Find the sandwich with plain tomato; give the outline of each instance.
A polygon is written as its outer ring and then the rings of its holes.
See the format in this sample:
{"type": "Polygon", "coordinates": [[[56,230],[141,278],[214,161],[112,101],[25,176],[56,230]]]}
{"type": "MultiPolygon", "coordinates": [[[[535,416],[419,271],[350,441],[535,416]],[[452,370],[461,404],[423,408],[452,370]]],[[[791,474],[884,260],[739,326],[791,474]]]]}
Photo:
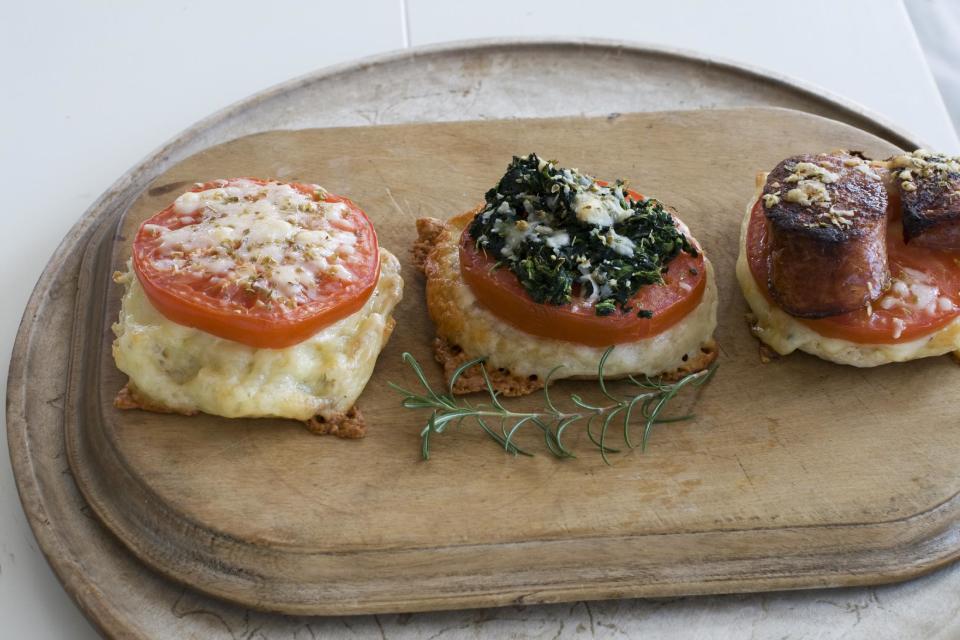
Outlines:
{"type": "Polygon", "coordinates": [[[796,156],[783,160],[771,172],[758,174],[755,195],[748,203],[741,229],[737,276],[751,311],[752,333],[781,356],[798,349],[834,363],[866,367],[960,351],[960,165],[956,159],[920,150],[881,161],[869,161],[858,154],[839,152],[796,156]]]}
{"type": "MultiPolygon", "coordinates": [[[[545,378],[596,378],[598,361],[610,346],[615,346],[603,368],[608,377],[635,375],[676,379],[708,367],[718,354],[712,335],[716,326],[717,292],[712,265],[684,223],[661,202],[630,190],[624,182],[607,183],[532,155],[514,158],[501,179],[485,194],[485,203],[446,221],[426,217],[417,221],[419,238],[414,247],[414,257],[425,273],[427,305],[436,329],[435,356],[449,374],[473,358],[485,358],[484,367],[496,390],[506,395],[521,395],[542,387],[545,378]]],[[[458,377],[454,391],[464,393],[484,388],[483,372],[476,368],[458,377]]]]}
{"type": "Polygon", "coordinates": [[[393,255],[379,247],[373,226],[362,210],[346,198],[331,194],[316,185],[243,178],[200,183],[139,226],[126,272],[114,276],[125,288],[113,346],[115,365],[130,378],[114,402],[117,407],[186,414],[201,412],[226,417],[279,417],[303,421],[312,431],[354,438],[363,436],[365,424],[355,404],[371,374],[378,356],[395,325],[391,313],[403,294],[399,263],[393,255]]]}

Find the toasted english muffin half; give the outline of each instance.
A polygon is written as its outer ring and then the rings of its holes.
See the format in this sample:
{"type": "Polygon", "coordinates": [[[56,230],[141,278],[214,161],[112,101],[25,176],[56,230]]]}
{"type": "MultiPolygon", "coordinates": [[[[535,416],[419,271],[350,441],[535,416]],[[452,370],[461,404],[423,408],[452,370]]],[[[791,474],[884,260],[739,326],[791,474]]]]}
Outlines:
{"type": "MultiPolygon", "coordinates": [[[[507,396],[525,395],[541,388],[548,374],[555,369],[552,379],[569,378],[596,379],[598,363],[606,348],[531,335],[511,325],[483,306],[463,278],[460,269],[459,246],[461,235],[474,217],[483,210],[483,205],[445,221],[434,218],[422,218],[417,221],[418,237],[412,249],[415,263],[425,274],[427,307],[436,329],[434,355],[449,377],[461,364],[478,357],[486,357],[484,365],[495,391],[507,396]]],[[[635,375],[672,381],[706,368],[716,360],[718,351],[714,336],[718,298],[712,263],[706,260],[706,286],[699,304],[682,319],[660,334],[634,342],[618,344],[605,363],[604,374],[611,379],[635,375]]],[[[459,377],[454,387],[454,393],[471,393],[486,388],[482,373],[477,366],[459,377]]]]}
{"type": "Polygon", "coordinates": [[[151,305],[135,275],[129,270],[115,278],[125,289],[118,321],[114,325],[113,355],[118,368],[129,376],[129,382],[117,395],[115,407],[191,415],[201,412],[230,418],[275,417],[303,421],[312,432],[350,438],[363,437],[367,423],[355,405],[374,369],[378,357],[396,325],[391,312],[401,298],[403,285],[397,258],[381,248],[381,269],[377,287],[363,308],[297,344],[283,349],[260,349],[232,341],[168,320],[151,305]]]}
{"type": "Polygon", "coordinates": [[[347,438],[363,437],[366,424],[356,404],[394,327],[393,310],[401,298],[403,286],[398,258],[376,245],[376,235],[364,213],[349,200],[328,194],[317,186],[243,178],[201,184],[140,226],[126,271],[114,276],[124,289],[112,350],[117,367],[130,378],[115,400],[117,408],[192,415],[200,412],[230,418],[286,418],[301,421],[314,433],[328,433],[347,438]]]}

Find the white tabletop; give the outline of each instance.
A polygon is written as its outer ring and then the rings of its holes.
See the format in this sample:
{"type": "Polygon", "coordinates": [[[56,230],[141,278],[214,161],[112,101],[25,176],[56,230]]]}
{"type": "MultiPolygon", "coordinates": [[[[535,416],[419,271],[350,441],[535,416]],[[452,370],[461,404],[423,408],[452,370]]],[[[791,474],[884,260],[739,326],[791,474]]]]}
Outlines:
{"type": "MultiPolygon", "coordinates": [[[[0,170],[7,179],[7,204],[0,213],[0,265],[6,281],[4,305],[0,305],[0,361],[7,362],[21,313],[35,281],[60,240],[93,200],[129,167],[191,123],[253,92],[324,66],[388,50],[450,40],[498,36],[568,36],[622,39],[687,48],[787,74],[859,103],[937,149],[960,153],[959,142],[902,4],[897,0],[808,1],[771,8],[765,0],[734,3],[682,0],[639,2],[596,0],[588,5],[567,0],[522,4],[500,0],[458,4],[441,0],[357,0],[337,4],[224,0],[190,8],[179,3],[23,2],[5,7],[0,42],[2,77],[0,170]]],[[[39,551],[20,507],[6,454],[6,439],[0,441],[0,636],[20,638],[94,638],[96,634],[62,590],[39,551]]],[[[411,626],[396,618],[356,619],[357,638],[369,633],[414,637],[442,632],[449,638],[482,633],[573,637],[585,633],[597,638],[644,632],[644,637],[674,637],[681,632],[647,602],[595,604],[597,616],[587,607],[527,607],[522,615],[506,610],[418,615],[411,626]]],[[[681,606],[696,637],[715,637],[709,630],[753,628],[781,600],[784,618],[766,629],[797,633],[790,611],[809,619],[839,615],[837,625],[820,625],[816,637],[834,637],[853,629],[871,609],[883,608],[874,590],[844,590],[833,596],[820,594],[801,605],[778,596],[688,600],[681,606]]],[[[903,588],[906,599],[957,586],[960,580],[950,571],[903,588]]],[[[862,628],[883,629],[867,620],[862,628]]]]}

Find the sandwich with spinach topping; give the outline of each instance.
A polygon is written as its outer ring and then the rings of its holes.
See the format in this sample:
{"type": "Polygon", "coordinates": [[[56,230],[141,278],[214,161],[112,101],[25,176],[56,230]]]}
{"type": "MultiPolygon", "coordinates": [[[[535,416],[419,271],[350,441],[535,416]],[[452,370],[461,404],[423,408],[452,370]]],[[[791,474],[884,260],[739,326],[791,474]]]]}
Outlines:
{"type": "MultiPolygon", "coordinates": [[[[664,203],[631,190],[624,181],[605,182],[532,154],[513,158],[499,182],[486,192],[483,205],[447,220],[420,218],[413,255],[425,274],[428,309],[436,327],[435,354],[449,375],[469,359],[485,357],[484,367],[495,388],[505,395],[522,395],[542,387],[545,378],[596,377],[598,362],[610,345],[615,347],[604,364],[605,376],[645,375],[673,380],[709,366],[718,353],[712,337],[716,322],[717,292],[712,266],[685,224],[664,203]]],[[[484,387],[483,373],[477,369],[459,376],[454,391],[467,393],[484,387]]]]}

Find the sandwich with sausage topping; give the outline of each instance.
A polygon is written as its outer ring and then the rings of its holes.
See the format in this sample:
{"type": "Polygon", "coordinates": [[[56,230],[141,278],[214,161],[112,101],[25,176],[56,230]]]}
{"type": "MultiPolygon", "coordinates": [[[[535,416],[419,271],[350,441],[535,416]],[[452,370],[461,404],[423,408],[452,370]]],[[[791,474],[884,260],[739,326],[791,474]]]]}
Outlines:
{"type": "Polygon", "coordinates": [[[794,156],[779,163],[771,172],[757,175],[757,191],[748,204],[741,229],[737,276],[751,311],[752,333],[781,356],[797,349],[836,363],[867,367],[960,351],[960,167],[954,159],[920,150],[881,161],[870,161],[858,154],[839,152],[794,156]]]}
{"type": "MultiPolygon", "coordinates": [[[[436,328],[435,355],[449,375],[466,361],[481,357],[495,389],[506,395],[523,395],[543,386],[545,378],[596,377],[599,360],[609,346],[615,346],[604,366],[604,374],[614,378],[634,374],[676,379],[709,366],[718,353],[712,336],[716,325],[717,292],[712,265],[684,223],[660,201],[640,195],[620,180],[610,184],[532,154],[514,158],[501,179],[486,193],[483,205],[445,221],[428,218],[417,220],[419,238],[414,248],[415,259],[426,275],[427,306],[436,328]]],[[[465,393],[482,389],[485,383],[479,368],[458,377],[454,392],[465,393]]]]}

